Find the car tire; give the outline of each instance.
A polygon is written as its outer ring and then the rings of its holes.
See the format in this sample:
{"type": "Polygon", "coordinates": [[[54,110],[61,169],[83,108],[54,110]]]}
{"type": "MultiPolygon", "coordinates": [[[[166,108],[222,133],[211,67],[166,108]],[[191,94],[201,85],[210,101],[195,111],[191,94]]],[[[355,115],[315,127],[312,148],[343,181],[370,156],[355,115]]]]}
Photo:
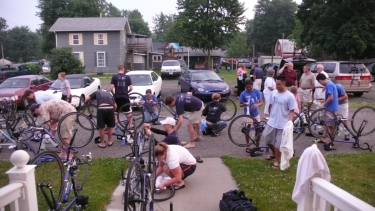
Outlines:
{"type": "Polygon", "coordinates": [[[371,82],[375,82],[375,74],[371,74],[371,82]]]}
{"type": "Polygon", "coordinates": [[[360,97],[365,93],[363,92],[355,92],[352,94],[356,97],[360,97]]]}

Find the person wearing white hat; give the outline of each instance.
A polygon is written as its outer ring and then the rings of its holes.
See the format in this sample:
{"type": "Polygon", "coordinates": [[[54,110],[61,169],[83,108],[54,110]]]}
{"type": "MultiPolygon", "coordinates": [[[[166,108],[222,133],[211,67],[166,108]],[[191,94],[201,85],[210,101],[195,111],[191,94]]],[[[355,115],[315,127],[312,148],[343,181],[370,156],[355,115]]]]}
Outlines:
{"type": "Polygon", "coordinates": [[[144,125],[144,129],[145,129],[147,134],[151,136],[151,132],[153,132],[157,134],[163,135],[166,137],[160,142],[164,142],[168,144],[169,145],[180,145],[180,141],[178,137],[177,131],[174,129],[176,125],[176,121],[175,119],[171,117],[167,117],[166,119],[160,121],[160,122],[163,126],[164,131],[156,128],[152,128],[150,124],[146,123],[144,125]]]}

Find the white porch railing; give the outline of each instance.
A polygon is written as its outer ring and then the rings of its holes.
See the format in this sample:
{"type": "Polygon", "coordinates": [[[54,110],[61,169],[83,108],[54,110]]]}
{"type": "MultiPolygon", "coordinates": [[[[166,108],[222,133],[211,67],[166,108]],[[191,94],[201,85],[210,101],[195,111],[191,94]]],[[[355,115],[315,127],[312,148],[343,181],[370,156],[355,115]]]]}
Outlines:
{"type": "Polygon", "coordinates": [[[9,176],[10,183],[6,186],[0,189],[0,211],[5,211],[5,206],[10,205],[11,211],[38,211],[36,192],[35,179],[34,170],[36,165],[26,165],[29,159],[28,153],[22,150],[18,150],[12,153],[10,160],[14,167],[5,173],[9,176]]]}
{"type": "Polygon", "coordinates": [[[375,211],[375,207],[374,207],[352,195],[344,190],[327,181],[319,177],[315,177],[310,179],[311,183],[311,192],[306,193],[301,203],[298,204],[297,211],[330,211],[331,205],[334,207],[334,211],[375,211]]]}

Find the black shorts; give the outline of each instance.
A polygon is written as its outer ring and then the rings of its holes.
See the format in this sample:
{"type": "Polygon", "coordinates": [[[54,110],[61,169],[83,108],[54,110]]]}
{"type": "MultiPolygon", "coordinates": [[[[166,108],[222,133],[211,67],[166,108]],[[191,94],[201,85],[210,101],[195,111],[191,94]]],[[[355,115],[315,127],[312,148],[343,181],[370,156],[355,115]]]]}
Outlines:
{"type": "Polygon", "coordinates": [[[196,169],[196,165],[190,165],[180,164],[180,166],[182,170],[183,176],[182,174],[182,179],[186,179],[186,178],[194,173],[196,169]]]}
{"type": "Polygon", "coordinates": [[[122,108],[121,112],[127,113],[131,112],[130,102],[129,98],[115,98],[115,101],[117,105],[117,109],[116,112],[119,112],[120,108],[122,108]],[[121,107],[124,105],[127,104],[129,104],[123,108],[121,107]]]}
{"type": "Polygon", "coordinates": [[[111,128],[115,127],[115,123],[114,110],[113,108],[104,109],[99,107],[97,110],[97,120],[98,128],[105,128],[105,125],[110,128],[111,128]]]}
{"type": "Polygon", "coordinates": [[[68,100],[67,95],[62,95],[61,100],[67,101],[67,102],[71,103],[72,97],[71,95],[68,100]]]}

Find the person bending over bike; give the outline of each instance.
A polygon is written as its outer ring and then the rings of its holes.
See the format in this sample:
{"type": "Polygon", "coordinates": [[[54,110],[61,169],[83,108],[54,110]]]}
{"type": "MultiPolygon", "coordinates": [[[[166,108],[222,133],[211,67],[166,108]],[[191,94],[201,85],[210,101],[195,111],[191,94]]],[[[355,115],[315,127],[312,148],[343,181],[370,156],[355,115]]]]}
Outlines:
{"type": "Polygon", "coordinates": [[[224,122],[219,120],[222,113],[226,111],[226,107],[221,103],[219,102],[221,98],[221,95],[215,92],[212,96],[212,100],[214,100],[207,104],[202,113],[203,116],[207,116],[206,118],[206,122],[207,126],[203,132],[204,135],[212,132],[214,134],[211,136],[219,136],[220,131],[221,131],[228,125],[224,122]]]}
{"type": "Polygon", "coordinates": [[[113,145],[112,136],[114,130],[115,124],[114,110],[116,110],[117,106],[114,100],[114,99],[110,93],[102,90],[98,90],[93,93],[89,96],[86,97],[86,101],[90,101],[96,99],[97,101],[97,119],[99,131],[99,132],[101,143],[97,145],[102,148],[106,147],[104,139],[105,137],[105,126],[108,126],[107,130],[108,138],[107,144],[108,146],[112,146],[113,145]]]}
{"type": "Polygon", "coordinates": [[[159,142],[155,147],[154,151],[155,157],[159,162],[159,164],[156,170],[156,178],[163,173],[163,172],[168,175],[171,179],[161,184],[157,188],[162,190],[169,186],[173,185],[176,190],[184,188],[185,184],[184,179],[191,175],[195,172],[196,166],[196,160],[192,154],[185,148],[179,145],[168,145],[163,142],[159,142]]]}
{"type": "Polygon", "coordinates": [[[144,115],[144,121],[147,123],[151,122],[155,124],[158,120],[158,111],[157,107],[158,101],[156,96],[152,94],[151,88],[146,90],[146,95],[142,96],[142,97],[138,103],[143,105],[144,115]]]}
{"type": "Polygon", "coordinates": [[[33,90],[29,89],[27,89],[24,93],[23,98],[28,100],[29,105],[36,103],[41,104],[50,100],[57,99],[59,99],[57,95],[44,91],[40,90],[35,92],[33,90]]]}
{"type": "Polygon", "coordinates": [[[163,125],[163,129],[165,130],[160,130],[156,128],[152,128],[150,124],[146,123],[144,124],[144,128],[147,134],[149,135],[153,132],[157,134],[163,135],[166,137],[160,142],[164,142],[168,144],[169,145],[180,145],[180,140],[178,137],[177,131],[174,129],[176,125],[176,121],[172,117],[168,117],[164,120],[163,120],[159,122],[163,125]]]}

